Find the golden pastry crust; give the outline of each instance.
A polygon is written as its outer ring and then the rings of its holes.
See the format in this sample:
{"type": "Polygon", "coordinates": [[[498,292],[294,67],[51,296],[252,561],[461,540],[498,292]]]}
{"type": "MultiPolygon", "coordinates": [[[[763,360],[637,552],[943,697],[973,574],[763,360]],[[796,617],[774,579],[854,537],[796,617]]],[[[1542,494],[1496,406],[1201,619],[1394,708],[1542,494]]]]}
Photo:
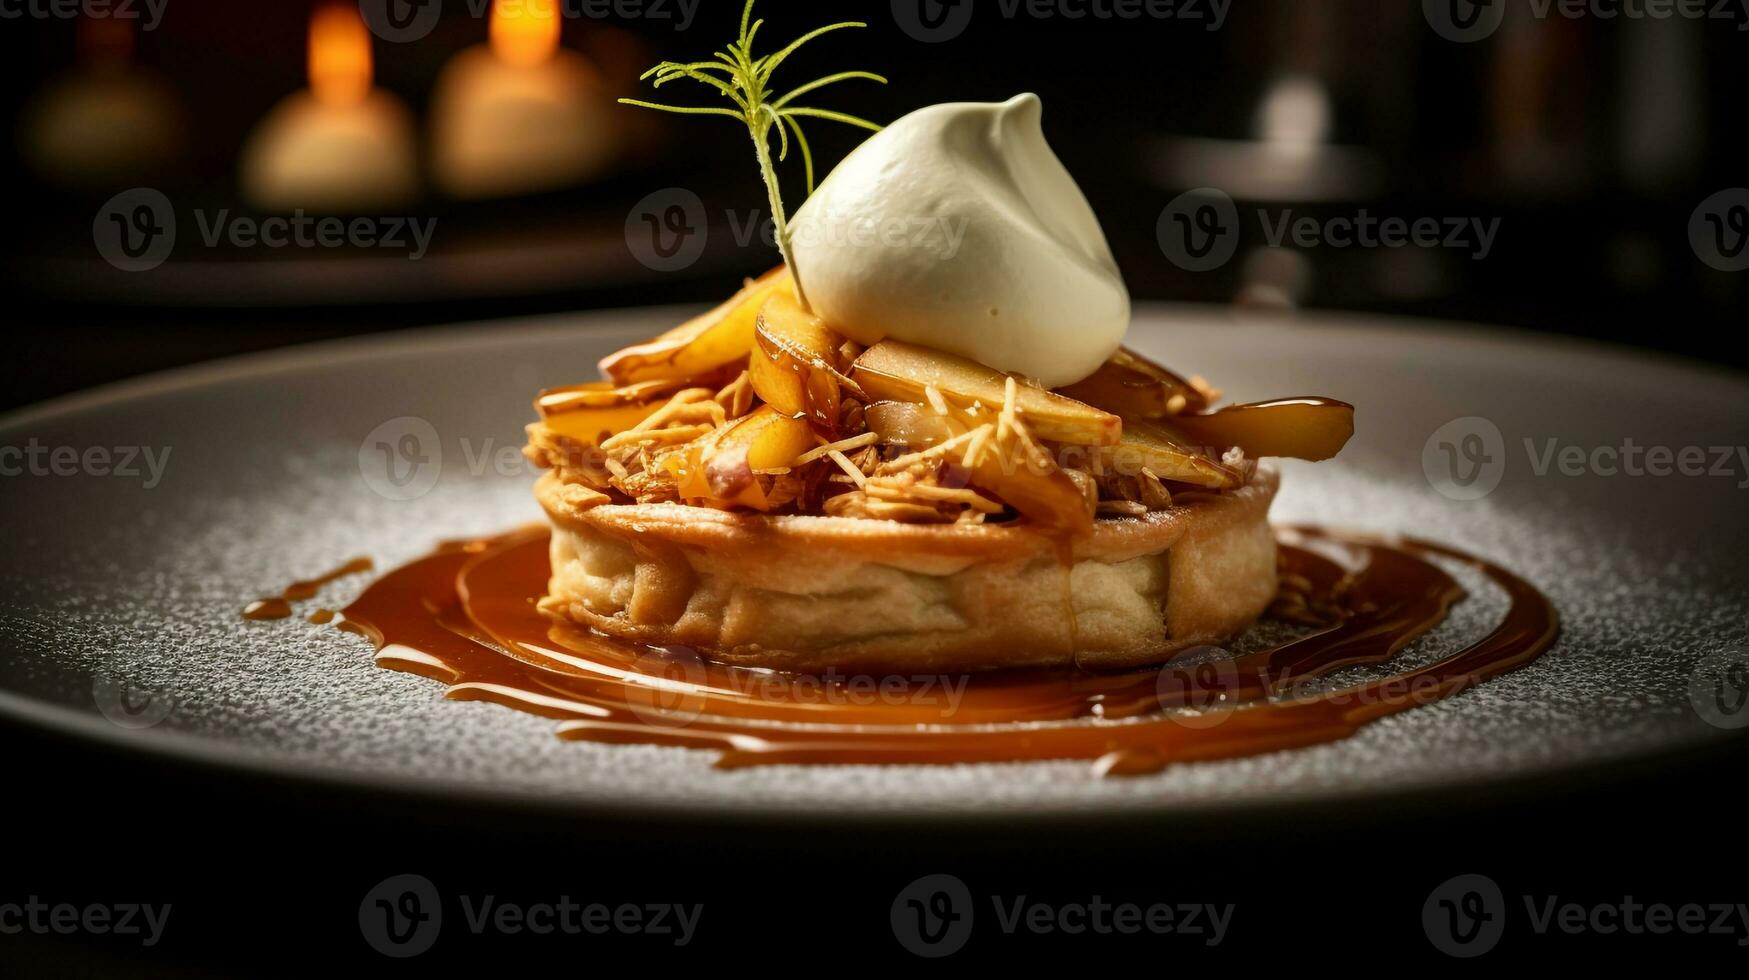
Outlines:
{"type": "Polygon", "coordinates": [[[1097,521],[1092,533],[1069,541],[1024,526],[911,524],[867,519],[737,513],[677,504],[614,505],[604,496],[544,474],[535,491],[553,526],[552,577],[541,608],[550,615],[638,643],[689,646],[723,662],[788,670],[902,674],[1052,665],[1118,668],[1158,662],[1189,646],[1224,641],[1248,628],[1276,593],[1275,541],[1266,517],[1280,481],[1267,463],[1239,490],[1218,494],[1180,493],[1167,510],[1097,521]]]}

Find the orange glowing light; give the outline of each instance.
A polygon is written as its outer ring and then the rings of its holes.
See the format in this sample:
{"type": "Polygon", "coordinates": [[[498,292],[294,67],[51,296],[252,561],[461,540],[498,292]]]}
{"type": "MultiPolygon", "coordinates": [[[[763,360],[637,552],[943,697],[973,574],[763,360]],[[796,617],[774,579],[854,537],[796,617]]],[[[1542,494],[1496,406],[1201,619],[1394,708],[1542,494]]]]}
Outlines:
{"type": "Polygon", "coordinates": [[[328,104],[352,104],[363,100],[371,88],[373,65],[369,33],[356,4],[321,6],[314,14],[310,26],[308,60],[310,87],[318,101],[328,104]]]}
{"type": "Polygon", "coordinates": [[[551,57],[559,44],[561,25],[557,0],[493,0],[489,27],[489,33],[492,50],[500,60],[514,66],[527,67],[541,64],[551,57]]]}

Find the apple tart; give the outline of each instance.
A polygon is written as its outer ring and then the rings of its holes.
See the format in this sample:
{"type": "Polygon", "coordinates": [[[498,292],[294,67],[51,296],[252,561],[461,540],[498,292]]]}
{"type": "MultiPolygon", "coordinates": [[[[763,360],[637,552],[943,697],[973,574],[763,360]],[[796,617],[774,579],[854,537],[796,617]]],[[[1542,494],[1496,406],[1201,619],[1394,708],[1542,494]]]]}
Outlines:
{"type": "Polygon", "coordinates": [[[1276,595],[1275,543],[1266,518],[1280,478],[1262,456],[1328,459],[1352,434],[1351,406],[1309,397],[1211,411],[1219,393],[1123,349],[1083,381],[1053,392],[955,355],[886,339],[865,349],[804,310],[782,268],[754,281],[717,309],[602,361],[603,381],[541,392],[526,454],[545,471],[535,492],[553,527],[549,592],[539,605],[550,616],[635,643],[688,646],[717,661],[793,670],[932,671],[1051,665],[1119,667],[1158,662],[1189,646],[1222,641],[1248,628],[1276,595]]]}

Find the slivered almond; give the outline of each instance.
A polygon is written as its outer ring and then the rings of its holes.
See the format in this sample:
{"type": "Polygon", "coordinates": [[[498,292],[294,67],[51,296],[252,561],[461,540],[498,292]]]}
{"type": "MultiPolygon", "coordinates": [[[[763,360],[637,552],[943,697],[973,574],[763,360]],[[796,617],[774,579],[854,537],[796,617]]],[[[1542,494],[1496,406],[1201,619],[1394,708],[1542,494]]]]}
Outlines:
{"type": "Polygon", "coordinates": [[[1151,510],[1164,510],[1172,505],[1171,493],[1155,473],[1144,467],[1137,481],[1138,493],[1141,502],[1151,510]]]}
{"type": "Polygon", "coordinates": [[[826,455],[844,471],[859,488],[865,484],[866,476],[840,451],[834,449],[828,451],[826,455]]]}
{"type": "Polygon", "coordinates": [[[793,465],[800,466],[825,457],[832,452],[846,453],[864,448],[879,443],[878,433],[868,432],[860,435],[830,443],[826,443],[799,456],[793,465]]]}
{"type": "Polygon", "coordinates": [[[1005,378],[1003,406],[998,418],[996,433],[996,438],[999,444],[1004,442],[1016,419],[1018,387],[1014,378],[1010,376],[1005,378]]]}
{"type": "Polygon", "coordinates": [[[989,427],[984,426],[949,439],[930,448],[898,457],[884,464],[882,469],[896,471],[916,463],[945,456],[967,444],[979,430],[989,427]]]}
{"type": "Polygon", "coordinates": [[[612,502],[611,498],[604,494],[577,484],[566,484],[559,488],[560,499],[569,507],[578,510],[585,510],[612,502]]]}
{"type": "Polygon", "coordinates": [[[676,411],[689,404],[711,398],[713,394],[709,389],[699,388],[688,388],[676,393],[664,406],[628,431],[632,432],[648,430],[666,425],[676,411]]]}
{"type": "Polygon", "coordinates": [[[636,446],[647,443],[665,445],[683,444],[716,431],[712,425],[688,425],[652,430],[630,430],[605,440],[600,447],[605,451],[612,451],[622,448],[636,446]]]}
{"type": "Polygon", "coordinates": [[[941,487],[925,483],[918,483],[899,490],[887,491],[883,488],[877,488],[871,483],[867,490],[871,495],[884,496],[890,499],[901,499],[890,495],[894,494],[928,500],[962,504],[987,513],[999,513],[1004,509],[1003,505],[984,497],[969,489],[941,487]],[[877,489],[884,491],[877,493],[877,489]]]}

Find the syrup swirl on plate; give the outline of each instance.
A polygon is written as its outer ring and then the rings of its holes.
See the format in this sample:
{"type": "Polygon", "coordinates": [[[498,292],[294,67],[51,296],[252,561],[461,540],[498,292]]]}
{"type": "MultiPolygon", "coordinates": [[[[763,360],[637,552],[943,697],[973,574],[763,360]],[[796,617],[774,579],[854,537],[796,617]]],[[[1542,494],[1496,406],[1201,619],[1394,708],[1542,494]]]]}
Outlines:
{"type": "Polygon", "coordinates": [[[549,577],[547,530],[536,526],[492,538],[450,543],[381,577],[344,611],[340,627],[373,640],[379,665],[440,680],[453,700],[485,700],[558,720],[560,738],[613,743],[647,743],[717,750],[719,768],[780,764],[956,763],[1064,759],[1087,759],[1102,776],[1155,772],[1172,762],[1236,757],[1339,740],[1374,720],[1443,698],[1536,659],[1554,642],[1559,620],[1549,600],[1531,584],[1492,563],[1431,542],[1300,528],[1280,530],[1283,575],[1307,587],[1309,606],[1338,610],[1332,622],[1285,642],[1236,657],[1189,654],[1166,665],[1112,674],[1054,668],[951,675],[839,676],[798,675],[712,663],[691,649],[640,647],[551,620],[535,608],[549,577]],[[1317,678],[1342,667],[1385,663],[1441,622],[1465,592],[1432,558],[1467,564],[1505,590],[1511,605],[1495,628],[1470,646],[1426,666],[1330,691],[1317,678]]]}
{"type": "MultiPolygon", "coordinates": [[[[255,600],[249,603],[242,612],[243,618],[254,621],[276,620],[292,616],[292,603],[316,597],[323,587],[343,577],[374,570],[374,562],[368,557],[355,558],[336,568],[315,577],[291,583],[280,594],[255,600]]],[[[332,610],[318,609],[307,620],[312,623],[323,624],[333,620],[332,610]]]]}

